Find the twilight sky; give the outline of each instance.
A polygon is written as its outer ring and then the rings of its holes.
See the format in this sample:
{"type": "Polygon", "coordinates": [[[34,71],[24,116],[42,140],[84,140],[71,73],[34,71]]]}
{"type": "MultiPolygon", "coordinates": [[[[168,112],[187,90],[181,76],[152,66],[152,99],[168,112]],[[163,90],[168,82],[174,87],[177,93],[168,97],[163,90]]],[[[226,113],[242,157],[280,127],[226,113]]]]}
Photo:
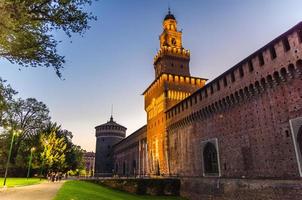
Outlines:
{"type": "Polygon", "coordinates": [[[70,130],[74,135],[73,141],[89,151],[95,150],[94,126],[107,122],[110,116],[111,104],[114,105],[114,119],[119,123],[127,127],[127,136],[146,123],[146,118],[142,93],[154,79],[153,58],[159,46],[158,37],[162,31],[161,24],[169,5],[178,22],[178,27],[183,30],[183,46],[191,51],[190,69],[193,76],[200,76],[211,80],[255,51],[302,20],[302,0],[169,0],[98,0],[89,9],[98,17],[98,21],[91,23],[92,28],[82,37],[74,35],[72,42],[61,33],[57,33],[57,38],[64,41],[59,45],[59,52],[66,56],[67,63],[63,72],[64,81],[57,78],[53,70],[44,68],[22,68],[19,72],[19,67],[0,58],[0,76],[19,92],[18,96],[23,98],[34,97],[47,104],[51,112],[52,120],[62,124],[63,128],[70,130]]]}

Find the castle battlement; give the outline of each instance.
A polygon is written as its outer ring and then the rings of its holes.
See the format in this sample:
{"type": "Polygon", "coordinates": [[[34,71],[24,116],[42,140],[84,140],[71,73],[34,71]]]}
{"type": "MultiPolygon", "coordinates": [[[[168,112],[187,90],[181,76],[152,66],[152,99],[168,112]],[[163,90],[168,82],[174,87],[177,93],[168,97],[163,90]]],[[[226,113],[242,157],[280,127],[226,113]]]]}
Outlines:
{"type": "Polygon", "coordinates": [[[226,109],[228,106],[239,104],[242,100],[252,98],[267,89],[275,87],[285,81],[301,75],[302,71],[302,22],[301,22],[263,47],[258,50],[233,67],[228,70],[182,101],[181,101],[166,111],[169,127],[176,127],[184,121],[189,121],[198,115],[206,116],[214,112],[226,109]]]}
{"type": "Polygon", "coordinates": [[[158,60],[164,56],[168,56],[179,57],[185,59],[190,59],[190,51],[182,48],[173,47],[167,46],[163,46],[158,52],[155,56],[154,59],[154,64],[156,64],[158,60]]]}

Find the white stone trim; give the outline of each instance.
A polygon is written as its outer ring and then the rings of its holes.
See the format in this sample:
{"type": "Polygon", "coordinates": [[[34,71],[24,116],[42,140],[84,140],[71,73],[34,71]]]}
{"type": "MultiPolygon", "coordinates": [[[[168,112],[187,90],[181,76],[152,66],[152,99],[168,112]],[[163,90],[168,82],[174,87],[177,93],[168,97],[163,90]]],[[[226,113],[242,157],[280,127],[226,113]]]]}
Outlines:
{"type": "MultiPolygon", "coordinates": [[[[297,118],[289,120],[290,126],[291,131],[292,135],[293,142],[296,156],[298,167],[300,177],[302,177],[302,156],[297,143],[297,138],[298,132],[300,128],[301,126],[302,128],[302,117],[298,117],[300,118],[297,118]]],[[[300,148],[302,148],[301,146],[300,148]]]]}

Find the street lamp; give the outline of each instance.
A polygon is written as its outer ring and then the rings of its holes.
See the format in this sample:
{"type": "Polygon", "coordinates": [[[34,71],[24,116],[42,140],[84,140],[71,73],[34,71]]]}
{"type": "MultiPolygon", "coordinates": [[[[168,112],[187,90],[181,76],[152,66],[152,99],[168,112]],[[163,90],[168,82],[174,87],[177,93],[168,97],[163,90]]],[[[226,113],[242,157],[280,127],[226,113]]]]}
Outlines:
{"type": "Polygon", "coordinates": [[[35,151],[35,147],[32,147],[30,151],[31,151],[30,156],[29,162],[27,176],[27,180],[29,178],[31,165],[32,161],[33,152],[35,151]]]}
{"type": "MultiPolygon", "coordinates": [[[[21,134],[21,130],[16,130],[18,131],[13,131],[11,142],[10,147],[8,158],[5,171],[4,181],[3,185],[5,186],[6,185],[6,181],[8,169],[11,156],[12,149],[15,136],[17,136],[20,132],[21,134]]],[[[12,130],[11,127],[9,127],[7,128],[11,131],[12,130]]]]}

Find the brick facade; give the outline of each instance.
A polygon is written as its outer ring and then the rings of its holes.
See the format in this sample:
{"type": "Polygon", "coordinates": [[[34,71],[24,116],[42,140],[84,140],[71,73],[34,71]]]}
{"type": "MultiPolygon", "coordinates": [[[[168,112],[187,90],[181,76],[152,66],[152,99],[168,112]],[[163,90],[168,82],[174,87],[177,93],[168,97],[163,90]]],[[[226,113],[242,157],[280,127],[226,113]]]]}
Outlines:
{"type": "MultiPolygon", "coordinates": [[[[205,85],[206,79],[191,77],[189,71],[180,70],[178,75],[177,68],[173,68],[173,74],[170,74],[171,66],[166,66],[174,58],[177,64],[179,60],[177,47],[165,46],[168,42],[161,41],[161,49],[155,58],[156,80],[145,90],[145,109],[147,113],[147,125],[137,131],[114,146],[114,159],[117,174],[127,176],[144,174],[151,176],[155,175],[179,177],[182,183],[181,190],[182,195],[194,200],[203,199],[302,199],[302,184],[301,180],[302,172],[302,22],[301,22],[205,85]],[[165,66],[156,66],[159,62],[165,66]]],[[[174,16],[169,13],[168,22],[164,20],[163,27],[169,27],[169,23],[176,24],[174,16]]],[[[185,51],[188,66],[189,52],[185,51]]]]}

